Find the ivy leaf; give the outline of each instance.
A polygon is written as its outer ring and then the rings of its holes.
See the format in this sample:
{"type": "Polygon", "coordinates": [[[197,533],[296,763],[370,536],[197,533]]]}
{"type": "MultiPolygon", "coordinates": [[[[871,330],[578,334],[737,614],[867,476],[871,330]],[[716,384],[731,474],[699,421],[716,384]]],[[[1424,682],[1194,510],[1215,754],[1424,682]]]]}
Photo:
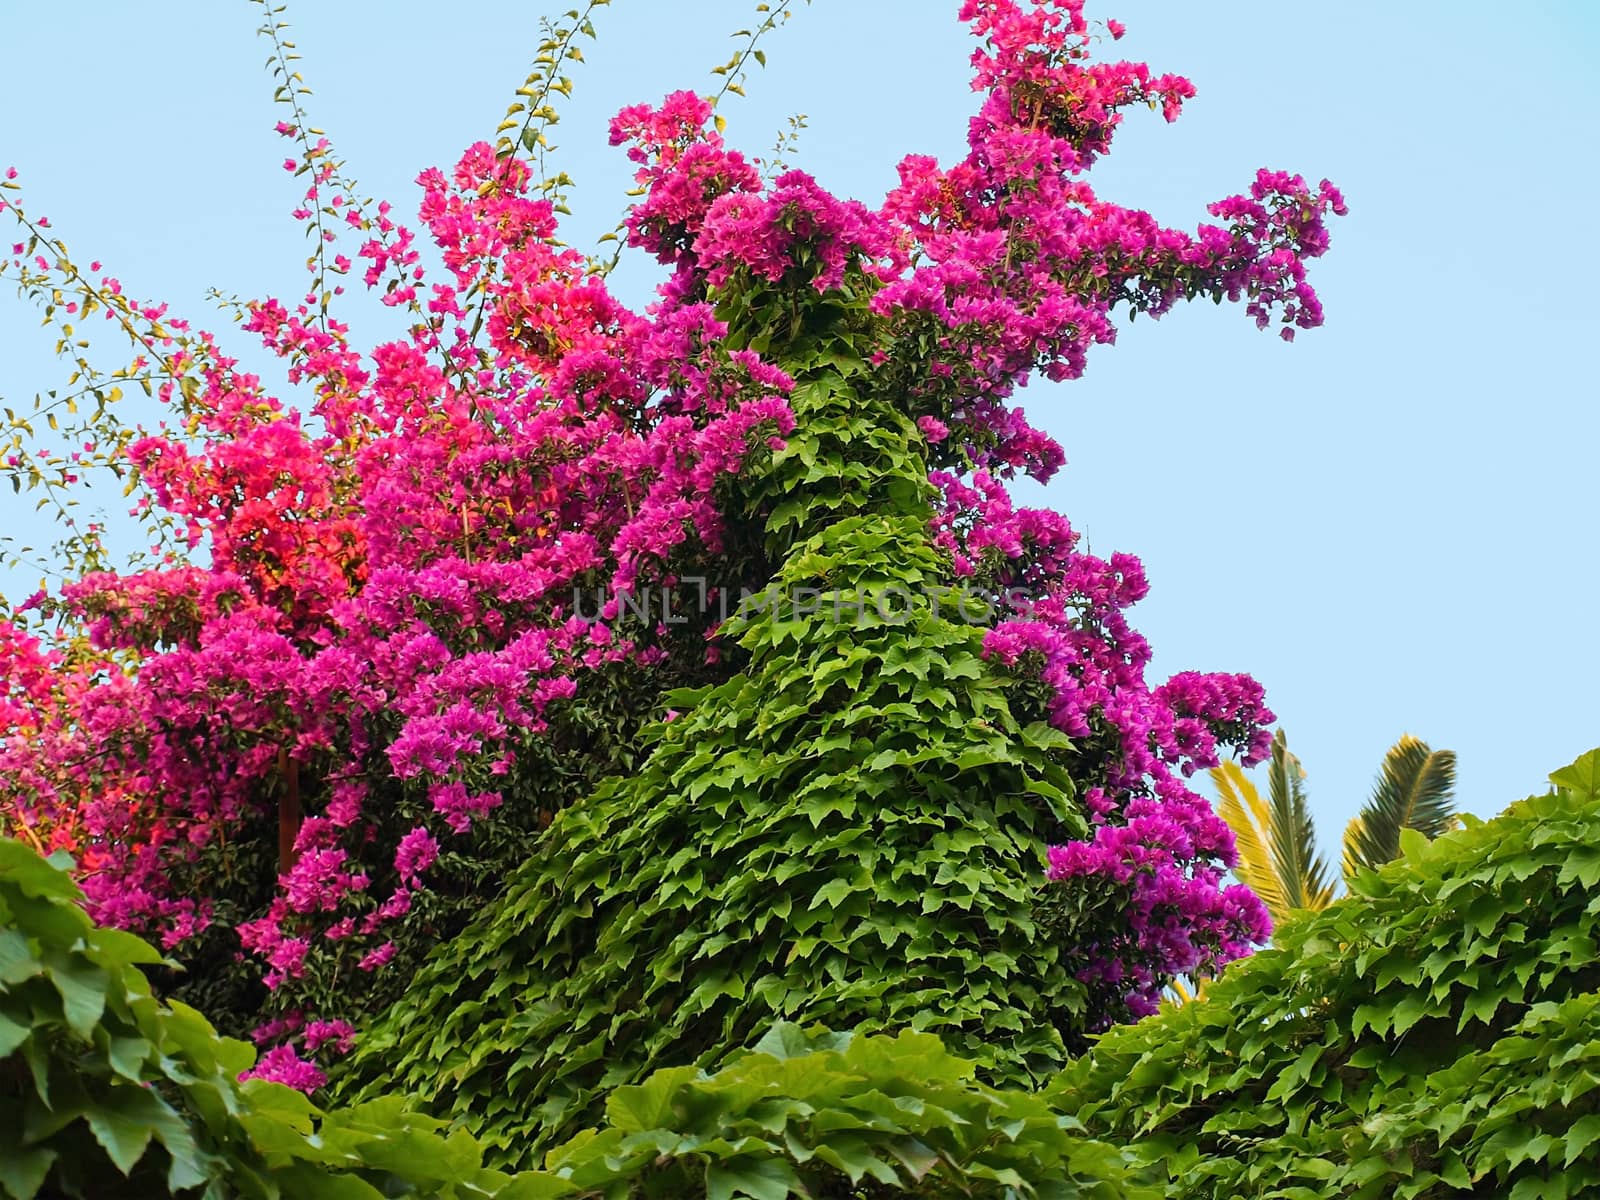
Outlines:
{"type": "Polygon", "coordinates": [[[31,1026],[18,1021],[3,1011],[0,1011],[0,1059],[8,1057],[30,1036],[31,1026]]]}
{"type": "Polygon", "coordinates": [[[824,885],[817,891],[809,907],[814,910],[825,903],[831,908],[836,908],[840,902],[854,889],[850,881],[842,878],[835,878],[824,885]]]}
{"type": "Polygon", "coordinates": [[[1410,862],[1418,862],[1426,855],[1430,844],[1429,838],[1424,833],[1408,827],[1398,830],[1398,842],[1401,855],[1410,862]]]}
{"type": "Polygon", "coordinates": [[[153,1052],[153,1047],[148,1040],[138,1037],[111,1037],[107,1052],[107,1060],[113,1071],[131,1082],[142,1083],[144,1078],[143,1072],[147,1060],[153,1052]]]}
{"type": "Polygon", "coordinates": [[[677,1067],[656,1072],[645,1084],[618,1088],[606,1099],[606,1115],[609,1122],[625,1132],[635,1132],[672,1126],[674,1114],[673,1100],[682,1087],[700,1075],[699,1069],[694,1067],[677,1067]]]}
{"type": "Polygon", "coordinates": [[[128,1175],[142,1156],[155,1131],[146,1115],[139,1112],[139,1105],[122,1089],[117,1089],[103,1102],[86,1109],[83,1115],[95,1137],[124,1176],[128,1175]]]}
{"type": "Polygon", "coordinates": [[[28,941],[18,929],[0,928],[0,985],[13,986],[43,972],[43,966],[35,957],[29,946],[28,941]]]}
{"type": "Polygon", "coordinates": [[[785,1200],[792,1193],[802,1194],[806,1192],[792,1166],[784,1159],[761,1160],[746,1157],[709,1165],[706,1171],[707,1200],[730,1200],[734,1196],[746,1196],[761,1200],[785,1200]]]}
{"type": "Polygon", "coordinates": [[[0,882],[17,886],[24,895],[39,898],[75,902],[83,895],[63,869],[41,858],[26,846],[16,840],[0,838],[0,882]]]}
{"type": "Polygon", "coordinates": [[[1600,798],[1600,748],[1588,752],[1571,764],[1550,774],[1551,783],[1558,788],[1567,790],[1580,800],[1592,800],[1600,798]]]}
{"type": "Polygon", "coordinates": [[[82,1037],[89,1038],[104,1009],[108,974],[101,968],[80,958],[73,957],[58,951],[51,951],[45,956],[46,972],[62,999],[63,1013],[69,1026],[82,1037]]]}
{"type": "Polygon", "coordinates": [[[515,1177],[509,1184],[494,1193],[495,1200],[555,1200],[572,1194],[578,1190],[574,1185],[559,1177],[545,1172],[525,1172],[515,1177]]]}
{"type": "Polygon", "coordinates": [[[164,960],[160,952],[142,939],[119,929],[101,928],[95,930],[91,943],[96,960],[103,966],[142,965],[162,964],[164,960]]]}
{"type": "Polygon", "coordinates": [[[385,1200],[384,1194],[356,1175],[348,1174],[301,1173],[297,1179],[304,1181],[305,1190],[302,1194],[306,1200],[385,1200]]]}
{"type": "Polygon", "coordinates": [[[19,1129],[0,1125],[0,1185],[13,1200],[33,1200],[43,1185],[52,1165],[58,1157],[57,1150],[47,1146],[26,1146],[21,1143],[19,1129]]]}
{"type": "Polygon", "coordinates": [[[1582,1157],[1590,1146],[1600,1139],[1600,1114],[1589,1114],[1577,1120],[1568,1130],[1565,1137],[1565,1152],[1563,1166],[1568,1167],[1582,1157]]]}

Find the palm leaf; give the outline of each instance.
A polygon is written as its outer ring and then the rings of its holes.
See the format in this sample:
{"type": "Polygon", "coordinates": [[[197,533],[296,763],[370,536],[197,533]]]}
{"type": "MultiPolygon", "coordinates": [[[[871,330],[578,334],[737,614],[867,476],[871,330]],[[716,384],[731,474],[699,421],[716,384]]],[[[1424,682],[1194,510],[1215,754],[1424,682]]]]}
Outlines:
{"type": "Polygon", "coordinates": [[[1165,1005],[1170,1008],[1176,1008],[1191,1003],[1204,997],[1209,977],[1202,974],[1192,977],[1186,976],[1174,977],[1163,991],[1162,998],[1165,1005]]]}
{"type": "Polygon", "coordinates": [[[1303,787],[1304,772],[1296,757],[1287,751],[1284,733],[1275,735],[1268,779],[1270,801],[1265,800],[1237,764],[1228,761],[1209,772],[1219,796],[1217,812],[1234,833],[1239,858],[1233,873],[1259,897],[1279,925],[1296,909],[1325,907],[1334,895],[1326,864],[1316,850],[1315,835],[1303,787]]]}
{"type": "Polygon", "coordinates": [[[1288,751],[1284,732],[1280,729],[1274,736],[1268,776],[1271,814],[1270,835],[1271,856],[1283,893],[1284,914],[1299,909],[1322,909],[1331,902],[1333,891],[1326,863],[1317,850],[1315,832],[1304,788],[1305,772],[1297,757],[1288,751]]]}
{"type": "Polygon", "coordinates": [[[1270,841],[1271,813],[1255,786],[1236,762],[1226,761],[1209,772],[1219,797],[1217,812],[1233,832],[1238,857],[1233,873],[1261,899],[1275,919],[1284,908],[1283,893],[1268,847],[1270,841]]]}
{"type": "Polygon", "coordinates": [[[1376,868],[1400,856],[1400,831],[1411,828],[1432,839],[1454,827],[1458,821],[1454,806],[1456,755],[1450,750],[1434,751],[1419,739],[1407,733],[1388,750],[1370,799],[1346,829],[1343,848],[1343,873],[1347,880],[1362,870],[1376,868]]]}

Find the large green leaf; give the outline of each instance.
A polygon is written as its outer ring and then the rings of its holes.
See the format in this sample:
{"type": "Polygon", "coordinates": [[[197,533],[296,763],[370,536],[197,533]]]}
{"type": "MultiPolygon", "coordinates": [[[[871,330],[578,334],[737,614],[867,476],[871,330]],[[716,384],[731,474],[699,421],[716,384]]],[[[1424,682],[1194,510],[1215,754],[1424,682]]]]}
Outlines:
{"type": "Polygon", "coordinates": [[[1580,801],[1592,800],[1600,796],[1600,750],[1594,750],[1584,755],[1570,765],[1552,773],[1550,777],[1552,785],[1567,792],[1580,801]]]}
{"type": "Polygon", "coordinates": [[[83,1116],[91,1130],[117,1168],[126,1176],[138,1162],[155,1133],[155,1121],[166,1106],[153,1093],[117,1086],[99,1103],[86,1109],[83,1116]]]}
{"type": "Polygon", "coordinates": [[[706,1170],[707,1200],[729,1200],[737,1196],[751,1197],[755,1200],[783,1200],[793,1192],[803,1194],[804,1190],[792,1166],[783,1159],[757,1159],[748,1157],[710,1165],[706,1170]]]}
{"type": "Polygon", "coordinates": [[[42,1187],[57,1156],[57,1152],[52,1147],[24,1145],[21,1139],[21,1130],[0,1122],[0,1186],[11,1200],[32,1200],[42,1187]]]}
{"type": "Polygon", "coordinates": [[[108,977],[107,972],[92,962],[78,956],[52,950],[44,956],[47,974],[61,996],[64,1014],[69,1026],[81,1036],[87,1038],[100,1017],[105,1005],[108,977]]]}
{"type": "Polygon", "coordinates": [[[0,1059],[10,1056],[31,1034],[31,1026],[10,1016],[4,1011],[0,1009],[0,1059]]]}

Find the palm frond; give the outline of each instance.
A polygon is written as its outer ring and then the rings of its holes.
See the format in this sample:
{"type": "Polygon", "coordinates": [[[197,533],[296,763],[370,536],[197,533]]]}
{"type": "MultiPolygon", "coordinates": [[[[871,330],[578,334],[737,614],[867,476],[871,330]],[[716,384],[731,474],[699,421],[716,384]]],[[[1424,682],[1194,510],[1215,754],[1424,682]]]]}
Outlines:
{"type": "Polygon", "coordinates": [[[1455,810],[1456,755],[1450,750],[1435,751],[1419,739],[1407,733],[1388,750],[1369,801],[1346,829],[1343,850],[1343,873],[1347,880],[1362,870],[1378,867],[1400,856],[1400,831],[1411,828],[1432,839],[1456,826],[1458,820],[1455,810]]]}
{"type": "Polygon", "coordinates": [[[1348,822],[1343,836],[1341,869],[1343,877],[1347,883],[1365,868],[1357,848],[1370,838],[1363,815],[1359,814],[1348,822]]]}
{"type": "Polygon", "coordinates": [[[1202,975],[1197,977],[1174,977],[1163,991],[1162,999],[1165,1006],[1175,1008],[1191,1003],[1203,997],[1207,980],[1206,976],[1202,975]]]}
{"type": "Polygon", "coordinates": [[[1326,864],[1316,847],[1315,831],[1304,787],[1305,772],[1297,758],[1287,750],[1285,733],[1280,729],[1274,737],[1268,776],[1270,803],[1270,852],[1283,894],[1283,913],[1272,912],[1278,921],[1296,909],[1322,909],[1332,901],[1333,891],[1326,864]]]}
{"type": "Polygon", "coordinates": [[[1271,812],[1255,786],[1236,762],[1226,761],[1208,772],[1218,793],[1217,813],[1233,832],[1238,857],[1233,874],[1259,897],[1276,920],[1284,907],[1283,891],[1269,850],[1271,823],[1271,812]]]}
{"type": "Polygon", "coordinates": [[[1217,813],[1234,832],[1239,857],[1233,873],[1256,893],[1278,925],[1298,909],[1322,909],[1331,901],[1334,889],[1325,862],[1317,851],[1314,831],[1303,783],[1305,773],[1297,758],[1287,750],[1285,735],[1280,730],[1274,739],[1268,778],[1270,800],[1264,800],[1256,786],[1236,763],[1226,762],[1209,772],[1218,793],[1217,813]]]}

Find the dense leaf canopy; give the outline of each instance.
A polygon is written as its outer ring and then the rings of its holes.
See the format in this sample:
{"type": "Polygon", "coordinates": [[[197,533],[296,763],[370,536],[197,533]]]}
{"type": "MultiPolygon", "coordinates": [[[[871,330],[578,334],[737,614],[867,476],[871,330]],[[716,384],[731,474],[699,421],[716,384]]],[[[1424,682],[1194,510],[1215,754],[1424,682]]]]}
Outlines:
{"type": "Polygon", "coordinates": [[[1061,1101],[1103,1136],[1128,1140],[1168,1178],[1171,1198],[1277,1197],[1310,1200],[1332,1197],[1581,1196],[1600,1188],[1600,786],[1600,750],[1553,774],[1554,790],[1431,843],[1411,832],[1401,860],[1353,879],[1350,896],[1277,931],[1273,948],[1227,970],[1197,1001],[1108,1035],[1059,1083],[1061,1101]]]}
{"type": "Polygon", "coordinates": [[[851,1036],[775,1022],[757,1044],[712,1074],[683,1063],[608,1092],[594,1126],[554,1149],[540,1168],[514,1177],[483,1168],[480,1145],[460,1130],[446,1136],[396,1094],[353,1109],[323,1110],[280,1084],[234,1081],[254,1051],[217,1036],[196,1012],[154,1000],[137,966],[158,954],[128,934],[92,926],[67,875],[17,843],[0,841],[0,1185],[9,1197],[185,1194],[331,1197],[426,1196],[540,1200],[562,1196],[893,1195],[1313,1198],[1590,1195],[1600,1180],[1600,750],[1552,776],[1556,789],[1429,844],[1416,834],[1402,859],[1356,879],[1352,895],[1281,930],[1276,947],[1230,969],[1198,1000],[1109,1034],[1047,1086],[1032,1093],[987,1088],[932,1035],[851,1036]]]}
{"type": "Polygon", "coordinates": [[[138,966],[159,962],[159,952],[130,934],[92,925],[62,861],[48,863],[18,842],[0,839],[0,1195],[16,1200],[194,1197],[260,1200],[556,1200],[561,1197],[694,1195],[782,1200],[785,1195],[846,1195],[864,1187],[886,1195],[1002,1197],[1021,1191],[1054,1197],[1153,1197],[1122,1150],[1091,1139],[1038,1095],[986,1088],[931,1035],[859,1036],[776,1027],[750,1052],[712,1076],[690,1067],[669,1068],[607,1096],[603,1124],[556,1148],[543,1169],[512,1176],[483,1167],[481,1148],[469,1134],[418,1114],[398,1093],[352,1108],[324,1110],[281,1083],[235,1079],[256,1057],[250,1045],[220,1037],[194,1009],[156,1000],[138,966]]]}

